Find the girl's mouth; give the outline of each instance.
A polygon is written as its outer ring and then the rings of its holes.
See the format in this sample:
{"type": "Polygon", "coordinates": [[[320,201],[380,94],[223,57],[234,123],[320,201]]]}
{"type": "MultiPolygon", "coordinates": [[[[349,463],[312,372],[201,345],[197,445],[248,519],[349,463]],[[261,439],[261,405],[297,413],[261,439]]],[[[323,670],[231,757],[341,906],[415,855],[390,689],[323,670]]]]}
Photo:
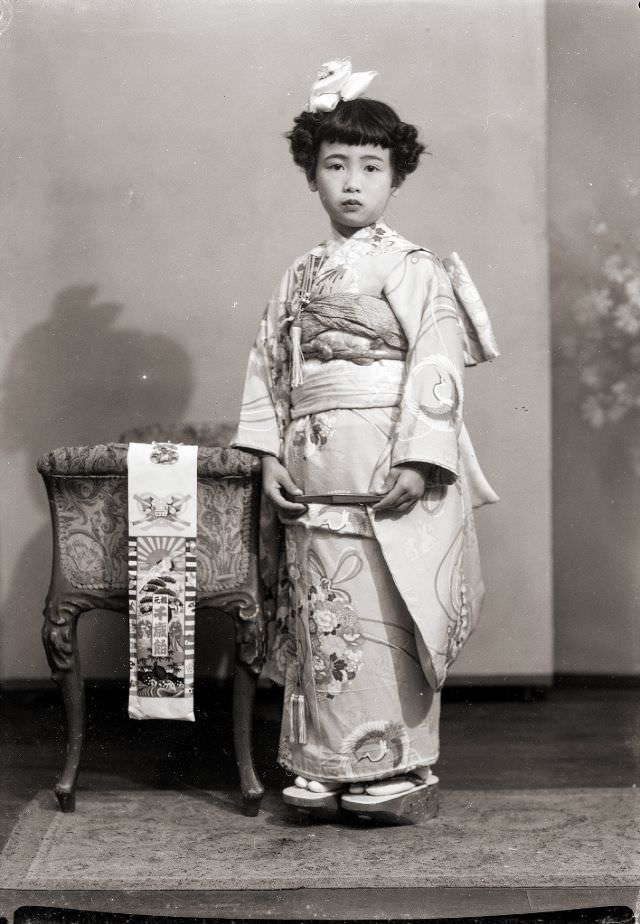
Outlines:
{"type": "Polygon", "coordinates": [[[342,207],[348,210],[352,210],[361,207],[362,203],[358,200],[353,199],[349,199],[342,202],[342,207]]]}

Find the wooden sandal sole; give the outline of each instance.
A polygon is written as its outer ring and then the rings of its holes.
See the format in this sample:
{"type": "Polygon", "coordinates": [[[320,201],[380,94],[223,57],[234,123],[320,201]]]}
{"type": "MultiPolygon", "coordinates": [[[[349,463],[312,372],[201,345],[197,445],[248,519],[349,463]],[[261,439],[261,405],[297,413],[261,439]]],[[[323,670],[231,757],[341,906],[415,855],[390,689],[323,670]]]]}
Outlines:
{"type": "Polygon", "coordinates": [[[340,792],[317,793],[294,786],[289,786],[283,790],[282,795],[283,801],[300,815],[328,821],[336,819],[341,812],[340,792]]]}
{"type": "Polygon", "coordinates": [[[435,782],[418,786],[406,792],[387,796],[376,796],[365,794],[343,794],[340,800],[343,809],[354,814],[363,821],[370,821],[390,825],[399,825],[414,824],[437,817],[439,807],[439,784],[435,782]]]}

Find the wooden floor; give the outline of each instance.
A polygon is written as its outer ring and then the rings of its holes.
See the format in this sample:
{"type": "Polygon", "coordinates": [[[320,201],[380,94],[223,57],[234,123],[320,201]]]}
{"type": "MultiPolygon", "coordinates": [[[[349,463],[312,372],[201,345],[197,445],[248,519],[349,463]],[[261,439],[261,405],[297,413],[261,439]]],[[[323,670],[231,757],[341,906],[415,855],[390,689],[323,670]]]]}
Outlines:
{"type": "MultiPolygon", "coordinates": [[[[593,787],[631,787],[640,781],[640,689],[575,686],[548,690],[543,698],[524,700],[519,690],[476,688],[472,691],[455,688],[445,691],[442,724],[442,757],[437,770],[447,789],[519,789],[593,787]]],[[[454,889],[301,890],[289,892],[131,892],[5,893],[1,913],[18,904],[41,904],[132,913],[215,916],[233,918],[289,918],[350,919],[427,918],[519,913],[611,905],[636,906],[639,889],[454,889]]],[[[84,790],[126,788],[134,784],[178,789],[182,783],[206,788],[227,787],[237,777],[231,746],[230,702],[229,693],[204,686],[196,690],[197,723],[135,722],[126,719],[126,690],[122,687],[89,690],[87,741],[82,764],[78,799],[84,790]]],[[[23,808],[38,790],[52,789],[64,752],[64,716],[54,687],[4,692],[0,730],[0,848],[23,808]]],[[[277,691],[262,690],[258,698],[255,733],[257,765],[267,788],[281,788],[286,778],[275,762],[280,703],[277,691]]]]}

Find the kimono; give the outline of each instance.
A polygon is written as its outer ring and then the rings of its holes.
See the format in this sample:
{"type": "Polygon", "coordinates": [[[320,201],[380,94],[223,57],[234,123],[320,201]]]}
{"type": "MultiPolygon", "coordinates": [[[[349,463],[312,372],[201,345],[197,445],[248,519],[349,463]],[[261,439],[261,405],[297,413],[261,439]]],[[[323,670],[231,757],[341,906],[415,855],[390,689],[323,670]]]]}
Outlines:
{"type": "Polygon", "coordinates": [[[446,261],[406,240],[381,221],[344,238],[337,233],[293,263],[267,306],[248,365],[238,429],[233,445],[275,455],[306,495],[381,493],[391,466],[424,462],[434,474],[421,500],[406,514],[374,512],[369,504],[309,504],[303,515],[278,529],[271,504],[264,502],[262,562],[269,600],[267,674],[286,687],[278,761],[298,775],[325,781],[376,780],[434,764],[438,760],[440,691],[449,668],[476,623],[484,594],[472,508],[498,499],[482,473],[463,422],[464,367],[498,355],[487,313],[462,261],[455,253],[446,261]]]}

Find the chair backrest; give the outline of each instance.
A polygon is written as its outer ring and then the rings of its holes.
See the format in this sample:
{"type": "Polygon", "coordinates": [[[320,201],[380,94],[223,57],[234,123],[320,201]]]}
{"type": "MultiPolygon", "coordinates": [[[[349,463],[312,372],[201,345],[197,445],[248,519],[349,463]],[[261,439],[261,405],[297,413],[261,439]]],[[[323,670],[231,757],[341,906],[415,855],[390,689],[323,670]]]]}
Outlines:
{"type": "Polygon", "coordinates": [[[120,443],[138,442],[146,443],[167,441],[209,447],[221,447],[228,446],[236,428],[236,424],[232,422],[226,422],[207,424],[197,423],[167,423],[156,422],[140,426],[129,428],[122,433],[119,440],[120,443]]]}

